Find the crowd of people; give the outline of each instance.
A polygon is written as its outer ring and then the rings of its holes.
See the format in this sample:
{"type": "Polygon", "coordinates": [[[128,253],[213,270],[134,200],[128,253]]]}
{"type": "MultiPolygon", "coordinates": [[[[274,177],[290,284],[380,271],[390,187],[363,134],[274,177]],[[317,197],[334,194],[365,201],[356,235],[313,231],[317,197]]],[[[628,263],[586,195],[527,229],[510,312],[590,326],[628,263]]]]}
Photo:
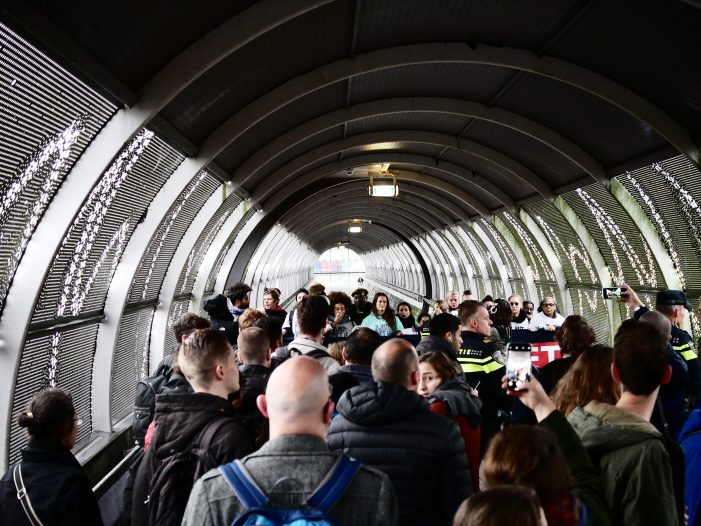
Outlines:
{"type": "MultiPolygon", "coordinates": [[[[561,316],[555,298],[547,297],[534,304],[519,297],[475,299],[470,291],[451,291],[426,314],[405,301],[393,307],[387,294],[379,292],[368,302],[369,291],[359,288],[350,295],[315,285],[297,291],[290,311],[280,308],[281,291],[265,288],[261,309],[250,308],[250,287],[240,282],[203,303],[209,320],[188,312],[172,323],[176,346],[137,388],[132,434],[144,453],[132,468],[124,492],[124,522],[134,525],[320,524],[323,519],[339,525],[452,525],[460,526],[701,525],[701,416],[696,403],[701,369],[690,335],[679,327],[692,307],[683,291],[660,291],[653,309],[644,305],[630,286],[622,300],[635,312],[617,329],[612,346],[596,342],[596,334],[583,315],[561,316]],[[517,391],[508,388],[506,362],[517,330],[554,334],[562,357],[535,368],[517,391]]],[[[31,436],[20,460],[0,480],[0,524],[102,524],[100,511],[78,462],[71,453],[81,421],[69,392],[55,388],[40,391],[16,420],[31,436]]]]}

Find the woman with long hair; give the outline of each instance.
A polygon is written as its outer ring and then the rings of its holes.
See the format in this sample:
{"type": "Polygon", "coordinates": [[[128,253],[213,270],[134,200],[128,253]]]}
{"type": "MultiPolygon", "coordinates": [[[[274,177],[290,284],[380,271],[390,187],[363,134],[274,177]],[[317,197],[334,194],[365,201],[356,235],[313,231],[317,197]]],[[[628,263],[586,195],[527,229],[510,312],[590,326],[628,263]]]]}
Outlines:
{"type": "Polygon", "coordinates": [[[70,451],[76,444],[78,428],[82,421],[76,413],[71,394],[63,389],[50,388],[39,392],[32,399],[26,411],[21,412],[17,418],[18,426],[26,429],[29,435],[28,446],[21,451],[22,460],[9,468],[0,481],[0,524],[14,525],[39,524],[69,526],[77,525],[103,526],[101,514],[90,484],[79,463],[70,451]]]}
{"type": "Polygon", "coordinates": [[[372,303],[371,314],[363,320],[362,326],[368,327],[376,332],[381,336],[385,337],[390,336],[401,336],[403,326],[400,319],[396,316],[392,308],[390,307],[387,295],[381,292],[375,294],[372,303]]]}
{"type": "Polygon", "coordinates": [[[595,343],[596,336],[594,330],[583,316],[577,315],[572,315],[567,317],[556,334],[555,338],[560,347],[561,359],[554,360],[541,369],[539,379],[546,393],[550,394],[560,380],[572,366],[580,355],[595,343]]]}
{"type": "Polygon", "coordinates": [[[490,318],[492,322],[492,326],[490,330],[490,339],[497,347],[501,352],[511,340],[512,328],[511,330],[512,314],[509,303],[503,299],[497,299],[492,307],[487,309],[490,313],[490,318]]]}
{"type": "Polygon", "coordinates": [[[410,304],[406,302],[400,302],[397,306],[397,315],[402,323],[403,328],[408,329],[414,329],[416,321],[412,313],[410,304]]]}
{"type": "Polygon", "coordinates": [[[420,395],[426,397],[430,404],[431,410],[448,417],[458,424],[463,438],[473,483],[473,491],[479,491],[479,473],[481,438],[479,426],[481,422],[480,410],[483,402],[478,398],[478,391],[471,388],[464,379],[462,372],[447,355],[442,352],[430,352],[419,356],[419,370],[420,374],[418,391],[420,395]]]}
{"type": "MultiPolygon", "coordinates": [[[[555,406],[536,378],[519,386],[519,391],[506,391],[509,395],[519,398],[524,405],[535,412],[538,426],[522,425],[510,427],[495,435],[484,458],[482,465],[485,485],[489,488],[512,485],[526,486],[534,489],[544,510],[548,526],[561,526],[611,525],[611,517],[600,471],[595,467],[581,440],[565,416],[555,406]]],[[[502,388],[507,390],[507,376],[502,377],[502,388]]]]}
{"type": "Polygon", "coordinates": [[[593,401],[603,402],[613,405],[617,403],[621,395],[620,384],[614,381],[611,374],[611,365],[613,361],[613,348],[603,345],[595,345],[582,352],[569,370],[560,380],[552,393],[551,397],[557,408],[567,416],[577,407],[583,407],[593,401]]]}
{"type": "Polygon", "coordinates": [[[327,325],[324,331],[325,336],[344,338],[349,336],[355,326],[355,324],[347,314],[352,304],[350,297],[346,294],[342,292],[332,291],[329,294],[330,307],[329,305],[329,315],[327,321],[327,325]]]}

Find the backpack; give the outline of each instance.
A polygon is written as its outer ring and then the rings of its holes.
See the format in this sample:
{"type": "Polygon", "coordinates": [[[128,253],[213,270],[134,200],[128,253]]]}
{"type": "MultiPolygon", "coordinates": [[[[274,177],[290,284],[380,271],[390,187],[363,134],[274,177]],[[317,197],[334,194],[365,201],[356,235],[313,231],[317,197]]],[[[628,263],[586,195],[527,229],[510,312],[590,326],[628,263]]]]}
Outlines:
{"type": "MultiPolygon", "coordinates": [[[[350,484],[361,465],[359,461],[352,459],[345,455],[341,455],[319,486],[307,500],[292,508],[277,508],[269,506],[271,499],[264,494],[239,460],[223,465],[218,468],[242,504],[246,507],[246,511],[234,520],[230,526],[247,526],[251,525],[270,526],[308,526],[337,525],[336,521],[328,515],[328,511],[338,500],[350,484]]],[[[286,477],[276,482],[276,488],[280,483],[293,482],[299,485],[296,480],[286,477]]],[[[275,486],[270,494],[275,493],[275,486]]]]}
{"type": "Polygon", "coordinates": [[[278,359],[278,365],[283,362],[292,357],[294,352],[296,356],[304,356],[309,357],[315,359],[326,357],[333,358],[327,351],[320,349],[314,349],[307,353],[303,353],[295,347],[289,345],[278,348],[275,355],[278,359]]]}
{"type": "Polygon", "coordinates": [[[208,471],[217,467],[218,463],[209,452],[214,438],[221,428],[233,420],[229,417],[222,416],[209,421],[187,450],[173,454],[161,461],[151,480],[149,487],[149,495],[147,500],[149,521],[149,526],[168,526],[181,523],[189,497],[195,482],[208,471]]]}
{"type": "Polygon", "coordinates": [[[152,376],[138,382],[136,387],[135,402],[133,415],[132,434],[136,444],[143,448],[146,434],[149,426],[154,419],[155,409],[156,395],[160,393],[173,371],[172,366],[172,357],[167,357],[152,376]]]}

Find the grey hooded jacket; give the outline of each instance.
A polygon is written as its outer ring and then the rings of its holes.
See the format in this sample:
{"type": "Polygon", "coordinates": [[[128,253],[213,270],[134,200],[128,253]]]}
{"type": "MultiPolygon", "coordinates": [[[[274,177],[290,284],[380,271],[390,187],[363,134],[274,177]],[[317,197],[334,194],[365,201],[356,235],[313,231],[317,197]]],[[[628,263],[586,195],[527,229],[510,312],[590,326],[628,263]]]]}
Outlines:
{"type": "MultiPolygon", "coordinates": [[[[244,466],[264,493],[269,496],[276,482],[290,476],[301,484],[308,498],[327,475],[338,457],[338,453],[333,453],[321,438],[309,435],[285,435],[269,441],[258,451],[243,459],[244,466]]],[[[329,515],[337,521],[339,526],[380,526],[397,524],[397,504],[394,491],[387,475],[366,466],[362,466],[342,496],[329,511],[329,515]]],[[[189,499],[182,526],[229,526],[245,509],[218,469],[212,470],[197,481],[189,499]]],[[[293,493],[284,491],[278,494],[284,498],[293,493]]]]}

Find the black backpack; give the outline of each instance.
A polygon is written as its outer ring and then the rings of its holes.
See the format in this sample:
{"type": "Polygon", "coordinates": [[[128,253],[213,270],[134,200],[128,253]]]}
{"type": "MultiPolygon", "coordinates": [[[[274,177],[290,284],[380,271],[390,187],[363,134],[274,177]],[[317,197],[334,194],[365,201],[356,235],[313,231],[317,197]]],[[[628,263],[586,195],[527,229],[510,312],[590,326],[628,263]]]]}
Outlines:
{"type": "Polygon", "coordinates": [[[173,372],[172,365],[172,357],[167,357],[152,376],[138,382],[136,389],[135,402],[133,416],[132,434],[136,444],[143,448],[146,434],[149,426],[154,419],[155,409],[156,395],[160,393],[173,372]]]}
{"type": "Polygon", "coordinates": [[[204,474],[219,465],[210,452],[213,440],[222,427],[233,421],[230,417],[222,416],[209,421],[187,450],[169,456],[161,461],[151,480],[149,487],[149,495],[147,500],[149,521],[149,526],[168,526],[181,523],[189,497],[195,482],[204,474]]]}

